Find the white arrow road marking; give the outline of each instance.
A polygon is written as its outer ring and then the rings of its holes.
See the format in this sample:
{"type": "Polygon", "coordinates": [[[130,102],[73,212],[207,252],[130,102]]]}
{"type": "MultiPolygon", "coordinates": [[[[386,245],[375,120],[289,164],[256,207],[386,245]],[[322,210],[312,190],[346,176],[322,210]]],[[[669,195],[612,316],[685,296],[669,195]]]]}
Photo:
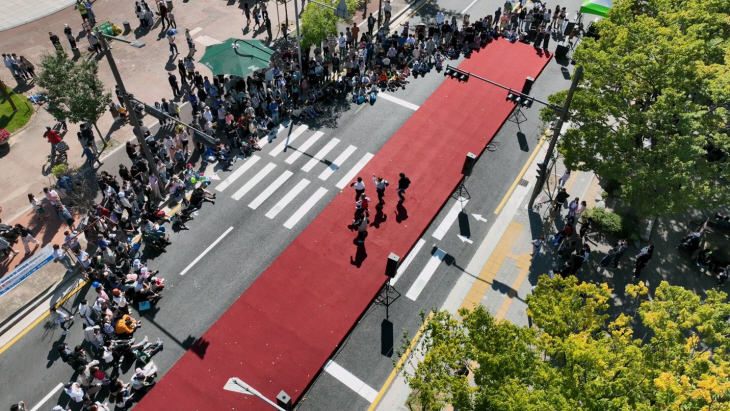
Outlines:
{"type": "Polygon", "coordinates": [[[470,243],[468,244],[473,244],[473,241],[471,240],[467,237],[461,235],[457,235],[459,239],[463,242],[470,243]]]}
{"type": "Polygon", "coordinates": [[[484,217],[480,214],[476,214],[472,213],[472,216],[478,221],[488,222],[487,221],[487,219],[483,218],[484,217]]]}

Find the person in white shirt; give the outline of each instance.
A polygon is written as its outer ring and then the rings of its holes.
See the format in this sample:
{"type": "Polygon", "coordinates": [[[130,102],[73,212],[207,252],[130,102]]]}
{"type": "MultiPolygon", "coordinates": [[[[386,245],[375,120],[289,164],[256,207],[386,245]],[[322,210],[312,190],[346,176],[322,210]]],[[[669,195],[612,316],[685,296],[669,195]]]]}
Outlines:
{"type": "Polygon", "coordinates": [[[440,30],[442,25],[443,25],[445,17],[443,12],[440,9],[437,13],[436,17],[436,21],[438,26],[439,31],[440,30]]]}
{"type": "Polygon", "coordinates": [[[344,59],[345,58],[346,50],[347,39],[344,34],[341,31],[340,35],[338,42],[339,40],[340,59],[344,59]]]}
{"type": "Polygon", "coordinates": [[[390,183],[382,177],[377,177],[373,173],[373,183],[375,186],[379,201],[378,205],[384,205],[385,203],[383,199],[385,195],[385,189],[390,183]]]}
{"type": "Polygon", "coordinates": [[[122,311],[126,313],[129,313],[128,308],[128,303],[125,296],[124,295],[119,289],[115,289],[112,291],[114,298],[113,296],[113,300],[116,306],[122,311]]]}
{"type": "Polygon", "coordinates": [[[84,392],[80,384],[76,382],[72,383],[68,383],[64,385],[64,390],[67,395],[73,400],[78,403],[82,402],[84,398],[84,392]]]}
{"type": "Polygon", "coordinates": [[[56,262],[62,262],[68,271],[72,271],[74,266],[70,258],[66,253],[64,249],[63,249],[57,244],[53,244],[53,257],[56,262]]]}
{"type": "Polygon", "coordinates": [[[74,322],[72,318],[68,314],[62,310],[63,311],[58,311],[56,307],[52,307],[50,310],[51,314],[54,318],[54,322],[58,324],[63,329],[62,335],[67,335],[68,329],[72,326],[74,322]]]}
{"type": "Polygon", "coordinates": [[[362,177],[357,177],[357,181],[354,182],[349,185],[354,188],[356,193],[356,197],[355,199],[357,202],[360,198],[361,194],[363,194],[365,190],[365,185],[363,181],[362,177]]]}
{"type": "Polygon", "coordinates": [[[86,300],[82,300],[79,306],[77,311],[80,317],[83,321],[85,327],[94,326],[96,322],[92,318],[92,313],[93,311],[91,307],[89,307],[86,300]]]}
{"type": "Polygon", "coordinates": [[[570,170],[566,170],[562,176],[560,178],[558,183],[558,187],[559,189],[565,186],[566,183],[570,177],[571,173],[571,171],[570,170]]]}

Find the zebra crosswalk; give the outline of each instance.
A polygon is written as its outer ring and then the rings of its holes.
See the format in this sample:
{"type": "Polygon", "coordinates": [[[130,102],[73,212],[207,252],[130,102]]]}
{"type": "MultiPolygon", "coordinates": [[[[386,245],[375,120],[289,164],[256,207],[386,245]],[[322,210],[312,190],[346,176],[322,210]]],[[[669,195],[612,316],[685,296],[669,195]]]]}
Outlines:
{"type": "Polygon", "coordinates": [[[262,210],[267,218],[278,221],[287,229],[291,229],[314,213],[316,207],[328,193],[341,189],[361,171],[375,155],[362,151],[354,145],[341,145],[338,138],[328,136],[325,132],[310,130],[307,125],[289,127],[281,126],[266,137],[260,139],[259,144],[262,150],[250,157],[236,163],[234,170],[221,181],[213,183],[212,188],[220,193],[231,191],[230,197],[236,201],[245,200],[250,210],[262,210]],[[318,173],[318,179],[302,178],[301,171],[318,173]],[[326,181],[334,174],[337,179],[334,187],[326,181]],[[300,172],[298,179],[296,172],[300,172]]]}

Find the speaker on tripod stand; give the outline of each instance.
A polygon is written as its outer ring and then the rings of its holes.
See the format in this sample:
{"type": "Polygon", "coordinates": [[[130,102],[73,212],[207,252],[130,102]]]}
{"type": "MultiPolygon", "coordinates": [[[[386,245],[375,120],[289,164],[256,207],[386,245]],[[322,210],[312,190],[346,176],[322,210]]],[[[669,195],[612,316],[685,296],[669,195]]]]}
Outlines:
{"type": "Polygon", "coordinates": [[[472,173],[477,158],[475,154],[469,152],[466,156],[462,169],[461,173],[463,176],[455,193],[456,198],[461,201],[470,199],[470,195],[464,184],[468,178],[472,173]]]}

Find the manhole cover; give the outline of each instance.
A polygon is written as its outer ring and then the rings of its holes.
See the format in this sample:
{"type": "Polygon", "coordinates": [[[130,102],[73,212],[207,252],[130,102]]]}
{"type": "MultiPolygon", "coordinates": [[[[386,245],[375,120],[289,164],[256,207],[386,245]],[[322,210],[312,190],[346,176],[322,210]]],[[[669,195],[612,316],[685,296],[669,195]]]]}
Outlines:
{"type": "Polygon", "coordinates": [[[528,183],[528,181],[524,179],[521,179],[519,183],[520,186],[527,187],[528,183]]]}

